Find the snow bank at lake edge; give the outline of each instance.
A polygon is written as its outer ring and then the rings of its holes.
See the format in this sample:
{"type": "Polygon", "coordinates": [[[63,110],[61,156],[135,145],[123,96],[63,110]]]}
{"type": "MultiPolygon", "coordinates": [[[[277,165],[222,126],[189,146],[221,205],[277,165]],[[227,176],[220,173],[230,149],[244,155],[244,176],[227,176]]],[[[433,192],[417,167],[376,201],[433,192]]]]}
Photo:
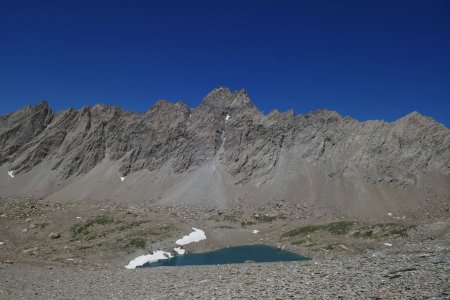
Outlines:
{"type": "Polygon", "coordinates": [[[198,242],[206,239],[206,236],[203,230],[195,228],[191,228],[195,231],[192,232],[188,235],[183,236],[183,238],[177,240],[176,243],[178,245],[185,245],[189,244],[193,242],[198,242]]]}
{"type": "MultiPolygon", "coordinates": [[[[139,266],[143,266],[146,263],[150,263],[155,262],[159,260],[167,259],[173,257],[169,252],[158,250],[151,254],[139,256],[129,262],[129,264],[124,268],[130,269],[134,269],[139,266]]],[[[176,241],[176,245],[186,245],[191,243],[200,241],[206,239],[206,236],[203,230],[195,228],[192,228],[194,231],[180,239],[176,241]]],[[[174,250],[178,255],[183,255],[187,252],[181,247],[175,247],[174,250]]]]}
{"type": "Polygon", "coordinates": [[[174,247],[174,251],[179,255],[184,255],[186,252],[186,250],[180,247],[176,247],[175,249],[174,247]]]}
{"type": "Polygon", "coordinates": [[[150,263],[155,262],[159,260],[171,258],[173,256],[168,252],[158,250],[151,254],[139,256],[129,262],[129,264],[124,268],[131,269],[135,269],[136,267],[144,265],[146,263],[150,263]]]}

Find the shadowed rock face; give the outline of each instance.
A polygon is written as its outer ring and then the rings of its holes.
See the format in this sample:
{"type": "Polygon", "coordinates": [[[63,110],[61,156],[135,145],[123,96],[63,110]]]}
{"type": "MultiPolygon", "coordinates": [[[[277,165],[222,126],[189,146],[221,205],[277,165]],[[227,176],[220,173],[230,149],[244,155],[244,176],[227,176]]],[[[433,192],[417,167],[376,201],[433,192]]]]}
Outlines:
{"type": "Polygon", "coordinates": [[[191,110],[183,101],[173,104],[163,100],[158,101],[150,110],[142,114],[125,111],[117,107],[102,105],[53,113],[46,102],[0,117],[0,166],[6,166],[18,176],[25,174],[44,162],[49,163],[61,181],[86,174],[106,159],[120,163],[118,176],[126,176],[142,170],[154,171],[169,167],[175,174],[188,173],[210,163],[215,171],[218,165],[236,184],[244,185],[261,184],[270,184],[281,158],[285,158],[285,165],[295,160],[329,178],[346,178],[357,176],[369,185],[386,184],[402,190],[416,184],[417,178],[431,173],[446,176],[450,176],[450,135],[448,129],[431,119],[414,112],[392,123],[377,121],[360,122],[332,111],[320,110],[304,115],[294,115],[292,111],[281,113],[275,110],[265,116],[253,105],[245,91],[232,92],[225,88],[217,88],[207,95],[198,107],[191,110]]]}

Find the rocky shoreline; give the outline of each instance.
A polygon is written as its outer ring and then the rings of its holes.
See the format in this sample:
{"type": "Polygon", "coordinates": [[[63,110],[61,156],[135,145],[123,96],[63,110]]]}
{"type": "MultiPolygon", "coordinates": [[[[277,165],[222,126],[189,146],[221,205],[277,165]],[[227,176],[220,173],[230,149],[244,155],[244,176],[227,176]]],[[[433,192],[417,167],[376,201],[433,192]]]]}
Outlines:
{"type": "Polygon", "coordinates": [[[213,266],[166,267],[149,269],[127,270],[120,268],[100,268],[84,266],[38,265],[28,264],[2,264],[0,268],[0,298],[5,299],[337,299],[449,299],[450,270],[449,251],[448,243],[443,239],[422,244],[408,244],[382,251],[360,256],[335,259],[317,259],[301,262],[255,264],[257,263],[213,266]]]}

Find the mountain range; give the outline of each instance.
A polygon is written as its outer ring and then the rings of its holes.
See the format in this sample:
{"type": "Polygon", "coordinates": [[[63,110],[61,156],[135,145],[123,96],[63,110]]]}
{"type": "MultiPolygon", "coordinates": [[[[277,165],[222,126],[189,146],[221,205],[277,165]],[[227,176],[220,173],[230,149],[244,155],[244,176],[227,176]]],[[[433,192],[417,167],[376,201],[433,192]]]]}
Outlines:
{"type": "Polygon", "coordinates": [[[334,111],[320,110],[303,115],[274,110],[266,116],[255,107],[244,90],[233,92],[226,88],[217,88],[210,92],[196,108],[191,108],[184,102],[171,103],[162,99],[145,113],[130,112],[114,106],[99,105],[53,112],[46,101],[0,117],[0,197],[31,197],[62,201],[115,202],[141,205],[196,206],[208,208],[262,206],[272,203],[285,203],[342,216],[370,216],[391,213],[419,213],[430,210],[448,209],[450,197],[450,132],[446,127],[429,117],[413,112],[394,122],[374,121],[360,122],[350,117],[343,117],[334,111]]]}

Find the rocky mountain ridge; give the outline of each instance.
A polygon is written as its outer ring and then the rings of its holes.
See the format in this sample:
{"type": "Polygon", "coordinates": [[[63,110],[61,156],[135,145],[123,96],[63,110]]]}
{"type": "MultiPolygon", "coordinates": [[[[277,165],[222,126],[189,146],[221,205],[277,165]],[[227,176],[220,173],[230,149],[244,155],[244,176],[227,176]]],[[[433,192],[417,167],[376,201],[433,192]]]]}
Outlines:
{"type": "MultiPolygon", "coordinates": [[[[213,185],[224,186],[228,189],[238,189],[241,200],[255,188],[277,186],[278,196],[268,194],[267,198],[293,198],[297,184],[303,193],[308,192],[312,200],[317,197],[317,184],[329,180],[340,185],[364,185],[364,191],[382,186],[400,193],[404,190],[431,190],[442,199],[448,199],[450,171],[450,131],[432,119],[414,112],[394,122],[373,121],[361,122],[329,110],[321,110],[298,116],[291,111],[282,113],[275,110],[266,116],[254,106],[245,91],[232,92],[225,88],[217,88],[208,94],[197,108],[190,109],[185,102],[170,103],[161,99],[146,113],[133,113],[113,106],[99,105],[55,112],[44,102],[0,117],[0,166],[2,175],[10,184],[1,185],[0,194],[10,195],[21,192],[21,187],[14,186],[11,181],[45,165],[47,174],[51,174],[51,184],[33,183],[36,187],[27,189],[26,194],[47,196],[89,173],[107,161],[110,165],[102,170],[115,180],[128,178],[143,171],[159,173],[157,180],[168,179],[167,187],[160,191],[156,184],[147,193],[158,194],[161,199],[175,190],[196,173],[202,181],[214,180],[213,185]],[[8,170],[11,176],[4,177],[8,170]]],[[[215,197],[214,193],[205,190],[204,198],[215,197]]],[[[237,195],[221,195],[225,202],[237,195]]],[[[348,192],[350,197],[357,197],[354,189],[348,192]]],[[[146,199],[150,198],[143,191],[139,197],[146,199]]]]}

